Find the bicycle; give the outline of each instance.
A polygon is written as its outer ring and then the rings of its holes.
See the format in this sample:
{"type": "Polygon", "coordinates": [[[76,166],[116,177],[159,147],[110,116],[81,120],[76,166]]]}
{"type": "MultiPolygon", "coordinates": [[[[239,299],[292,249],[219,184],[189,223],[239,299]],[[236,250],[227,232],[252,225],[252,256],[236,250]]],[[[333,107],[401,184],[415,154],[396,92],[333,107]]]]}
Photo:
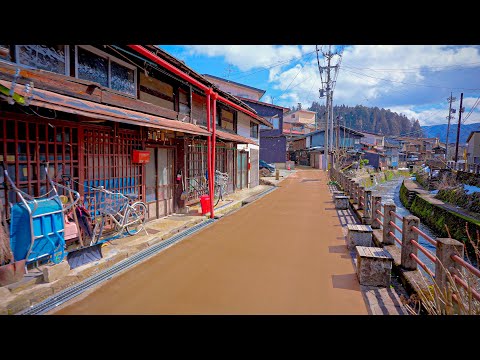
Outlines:
{"type": "Polygon", "coordinates": [[[227,189],[229,177],[228,173],[223,173],[215,169],[214,197],[215,205],[216,207],[221,199],[222,201],[223,199],[223,195],[227,193],[227,189]]]}
{"type": "Polygon", "coordinates": [[[134,201],[138,198],[138,194],[123,194],[119,192],[114,192],[107,190],[102,186],[93,189],[102,193],[103,197],[99,207],[99,215],[94,218],[95,224],[93,230],[93,234],[90,246],[99,243],[105,226],[106,220],[109,219],[113,220],[115,234],[121,234],[125,230],[130,235],[138,234],[142,229],[146,231],[144,226],[148,212],[146,204],[141,201],[134,201]]]}
{"type": "MultiPolygon", "coordinates": [[[[227,189],[229,177],[228,173],[223,173],[218,170],[215,170],[214,193],[214,202],[215,202],[214,206],[217,206],[220,200],[223,200],[223,196],[227,194],[227,189]]],[[[191,178],[189,182],[189,186],[190,186],[199,194],[209,194],[208,181],[206,177],[202,177],[200,181],[195,178],[191,178]]]]}

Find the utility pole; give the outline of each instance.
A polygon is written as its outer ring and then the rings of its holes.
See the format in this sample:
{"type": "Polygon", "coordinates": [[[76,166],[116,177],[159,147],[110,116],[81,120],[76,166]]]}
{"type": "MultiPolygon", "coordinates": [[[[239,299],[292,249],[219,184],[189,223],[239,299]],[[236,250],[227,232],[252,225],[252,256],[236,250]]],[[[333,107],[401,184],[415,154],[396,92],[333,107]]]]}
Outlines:
{"type": "MultiPolygon", "coordinates": [[[[326,97],[326,106],[325,119],[326,127],[325,129],[324,152],[326,159],[326,165],[328,170],[330,163],[329,154],[332,153],[335,146],[333,139],[333,135],[335,130],[334,126],[333,111],[333,92],[338,74],[338,69],[339,69],[343,51],[332,53],[331,49],[332,45],[328,45],[328,52],[323,52],[322,50],[323,55],[327,62],[327,66],[320,66],[320,63],[318,55],[318,46],[316,47],[317,53],[317,61],[322,83],[322,89],[320,89],[320,98],[326,97]],[[340,59],[337,65],[331,65],[331,60],[336,55],[338,55],[340,59]],[[328,71],[325,81],[321,78],[324,70],[328,71]],[[335,69],[335,73],[332,80],[331,69],[335,69]]],[[[334,160],[332,157],[332,163],[330,167],[334,169],[334,160]]]]}
{"type": "Polygon", "coordinates": [[[329,130],[333,132],[333,129],[330,130],[329,121],[330,123],[330,80],[331,82],[330,74],[331,52],[331,46],[330,44],[327,56],[326,54],[327,60],[327,68],[326,66],[327,71],[326,94],[326,120],[325,143],[325,148],[324,152],[326,156],[326,160],[327,170],[329,169],[329,160],[330,146],[331,142],[329,136],[329,130]]]}
{"type": "Polygon", "coordinates": [[[449,101],[449,108],[448,121],[446,139],[446,147],[445,160],[448,161],[448,146],[449,134],[451,117],[452,107],[452,102],[456,101],[456,98],[452,96],[453,94],[451,93],[451,96],[446,100],[449,101]]]}
{"type": "Polygon", "coordinates": [[[455,166],[457,163],[458,154],[459,140],[460,135],[461,119],[461,115],[463,111],[462,105],[463,103],[463,93],[461,93],[460,101],[459,116],[457,131],[456,142],[455,161],[455,166]]]}

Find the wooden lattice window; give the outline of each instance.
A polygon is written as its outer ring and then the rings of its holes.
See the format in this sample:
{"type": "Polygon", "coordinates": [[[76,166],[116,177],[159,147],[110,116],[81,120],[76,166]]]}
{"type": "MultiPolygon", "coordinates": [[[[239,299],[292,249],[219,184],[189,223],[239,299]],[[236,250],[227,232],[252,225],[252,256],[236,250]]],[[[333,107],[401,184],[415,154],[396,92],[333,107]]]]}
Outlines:
{"type": "Polygon", "coordinates": [[[142,148],[142,142],[139,132],[130,130],[118,129],[116,136],[113,128],[102,128],[89,128],[84,130],[84,154],[85,172],[84,189],[85,199],[91,212],[96,214],[97,209],[96,200],[100,199],[97,192],[92,188],[102,186],[111,191],[119,191],[123,193],[134,193],[138,194],[140,199],[144,198],[143,184],[143,164],[132,164],[132,150],[142,148]]]}
{"type": "Polygon", "coordinates": [[[188,193],[187,202],[198,199],[200,196],[208,193],[208,184],[206,180],[207,160],[207,142],[202,140],[185,141],[185,157],[186,155],[185,174],[186,188],[188,193]]]}
{"type": "MultiPolygon", "coordinates": [[[[52,120],[48,121],[35,116],[26,116],[19,114],[1,112],[0,117],[0,163],[5,164],[10,177],[18,188],[32,196],[38,197],[49,192],[51,188],[46,180],[45,167],[48,161],[49,177],[61,183],[61,174],[71,175],[76,182],[79,178],[79,161],[78,130],[75,125],[52,120]]],[[[0,167],[0,200],[6,206],[8,202],[13,203],[20,201],[14,191],[8,191],[5,183],[3,167],[0,167]]],[[[5,207],[8,215],[8,206],[5,207]]],[[[60,195],[64,192],[59,190],[60,195]]]]}

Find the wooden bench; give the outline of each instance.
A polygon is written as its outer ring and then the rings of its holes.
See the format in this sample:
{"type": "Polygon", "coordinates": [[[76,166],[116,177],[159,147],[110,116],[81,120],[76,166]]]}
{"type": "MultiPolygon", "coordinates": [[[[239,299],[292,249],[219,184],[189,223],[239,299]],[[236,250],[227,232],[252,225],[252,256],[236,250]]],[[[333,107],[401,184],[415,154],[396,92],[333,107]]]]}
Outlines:
{"type": "Polygon", "coordinates": [[[382,248],[374,247],[356,246],[356,252],[357,268],[356,270],[358,279],[360,284],[368,286],[388,287],[390,286],[391,272],[393,261],[393,259],[389,252],[382,248]]]}
{"type": "Polygon", "coordinates": [[[347,249],[352,250],[357,246],[373,246],[373,230],[370,225],[348,224],[347,225],[348,232],[347,237],[347,249]]]}

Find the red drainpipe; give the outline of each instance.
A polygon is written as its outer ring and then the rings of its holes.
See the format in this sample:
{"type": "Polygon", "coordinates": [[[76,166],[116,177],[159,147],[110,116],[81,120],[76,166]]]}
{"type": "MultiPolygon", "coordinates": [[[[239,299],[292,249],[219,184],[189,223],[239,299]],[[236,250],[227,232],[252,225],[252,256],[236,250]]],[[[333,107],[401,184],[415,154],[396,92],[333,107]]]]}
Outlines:
{"type": "MultiPolygon", "coordinates": [[[[212,162],[211,160],[212,166],[212,179],[214,180],[215,178],[215,166],[216,160],[215,156],[216,148],[216,102],[218,95],[219,94],[213,93],[213,104],[212,125],[213,123],[212,129],[213,127],[212,136],[212,162]]],[[[211,214],[211,218],[213,218],[213,204],[214,200],[212,195],[211,199],[212,203],[211,208],[212,209],[211,214]]],[[[214,194],[214,182],[213,180],[212,182],[213,186],[213,190],[211,194],[214,194]]]]}
{"type": "MultiPolygon", "coordinates": [[[[208,182],[208,186],[210,199],[210,212],[211,214],[213,210],[212,203],[212,197],[210,194],[212,194],[213,182],[211,174],[211,136],[209,136],[207,140],[207,164],[208,182]]],[[[211,122],[210,109],[211,111],[210,104],[210,99],[211,89],[208,90],[210,91],[206,91],[206,105],[207,127],[207,131],[209,132],[211,131],[210,120],[211,122]]]]}

